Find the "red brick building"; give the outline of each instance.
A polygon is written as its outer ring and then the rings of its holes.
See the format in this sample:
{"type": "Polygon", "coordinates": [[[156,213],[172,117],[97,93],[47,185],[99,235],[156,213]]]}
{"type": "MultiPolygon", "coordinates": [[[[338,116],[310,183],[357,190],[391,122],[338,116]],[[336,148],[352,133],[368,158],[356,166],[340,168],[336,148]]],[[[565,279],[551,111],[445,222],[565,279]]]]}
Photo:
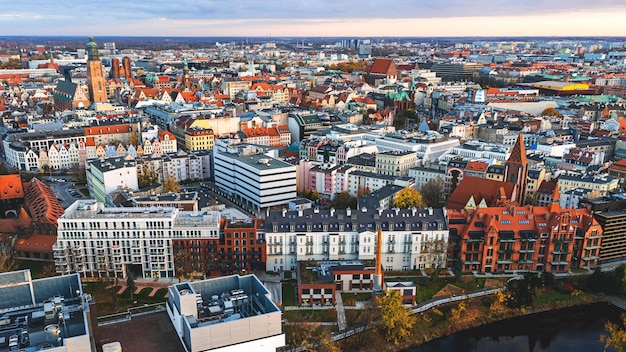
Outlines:
{"type": "Polygon", "coordinates": [[[233,274],[244,272],[248,273],[258,270],[265,270],[265,265],[267,258],[265,240],[265,227],[264,220],[256,218],[250,219],[223,219],[223,234],[221,237],[219,246],[220,258],[220,262],[219,269],[222,275],[233,274]]]}
{"type": "Polygon", "coordinates": [[[555,188],[551,203],[546,207],[532,206],[516,206],[480,208],[473,211],[461,210],[448,212],[450,235],[450,266],[458,265],[463,273],[478,272],[487,272],[498,273],[518,271],[547,271],[557,273],[564,273],[576,268],[591,268],[598,265],[602,229],[588,209],[562,209],[559,204],[558,192],[555,188]]]}
{"type": "Polygon", "coordinates": [[[263,219],[222,219],[219,238],[197,238],[173,240],[174,263],[176,270],[176,275],[189,275],[198,277],[211,276],[220,276],[233,274],[250,273],[257,270],[265,270],[265,264],[267,259],[265,242],[264,223],[263,219]]]}

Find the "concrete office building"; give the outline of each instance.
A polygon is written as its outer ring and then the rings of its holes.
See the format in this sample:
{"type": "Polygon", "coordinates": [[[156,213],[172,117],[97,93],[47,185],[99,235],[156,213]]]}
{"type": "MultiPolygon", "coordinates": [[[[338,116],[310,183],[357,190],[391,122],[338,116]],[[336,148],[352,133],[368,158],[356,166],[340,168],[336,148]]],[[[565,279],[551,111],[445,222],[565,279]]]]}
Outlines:
{"type": "Polygon", "coordinates": [[[96,351],[94,335],[94,329],[97,329],[97,320],[90,306],[95,303],[90,296],[83,293],[79,274],[66,275],[33,280],[29,270],[0,273],[0,298],[0,311],[2,315],[2,329],[0,329],[0,351],[34,351],[79,352],[96,351]]]}
{"type": "Polygon", "coordinates": [[[282,330],[282,311],[273,303],[271,294],[254,275],[233,275],[200,281],[184,282],[173,285],[168,288],[167,312],[186,352],[210,351],[215,352],[255,351],[262,352],[274,352],[279,348],[285,346],[285,336],[282,330]]]}
{"type": "Polygon", "coordinates": [[[287,205],[289,201],[296,198],[296,166],[269,156],[269,152],[263,147],[258,147],[247,145],[216,145],[213,152],[214,162],[214,173],[216,185],[232,197],[245,208],[258,214],[270,207],[280,205],[287,205]]]}

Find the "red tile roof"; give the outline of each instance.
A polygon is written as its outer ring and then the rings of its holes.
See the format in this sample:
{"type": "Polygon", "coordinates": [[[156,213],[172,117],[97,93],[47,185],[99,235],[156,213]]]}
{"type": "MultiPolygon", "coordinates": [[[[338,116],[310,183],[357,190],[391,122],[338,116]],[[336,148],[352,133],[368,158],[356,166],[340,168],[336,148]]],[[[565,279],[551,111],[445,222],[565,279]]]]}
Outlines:
{"type": "Polygon", "coordinates": [[[37,178],[34,178],[28,185],[25,197],[25,203],[31,216],[36,223],[47,223],[57,227],[57,221],[64,213],[64,209],[49,186],[45,184],[37,178]]]}
{"type": "Polygon", "coordinates": [[[493,206],[502,201],[507,202],[512,199],[515,187],[514,183],[481,178],[477,177],[467,176],[462,179],[460,184],[456,187],[450,196],[446,208],[459,210],[464,208],[472,195],[477,206],[483,198],[488,206],[493,206]],[[500,198],[505,197],[505,199],[500,198]]]}
{"type": "Polygon", "coordinates": [[[110,125],[90,127],[85,127],[85,134],[88,136],[101,135],[106,134],[129,133],[131,130],[130,125],[124,124],[122,125],[110,125]]]}
{"type": "Polygon", "coordinates": [[[26,239],[18,239],[15,243],[14,249],[19,251],[20,250],[50,252],[54,251],[51,249],[57,240],[57,236],[53,235],[35,234],[26,239]]]}
{"type": "Polygon", "coordinates": [[[0,199],[4,200],[9,199],[18,199],[24,197],[24,191],[20,175],[16,174],[12,174],[8,175],[0,175],[0,199]]]}

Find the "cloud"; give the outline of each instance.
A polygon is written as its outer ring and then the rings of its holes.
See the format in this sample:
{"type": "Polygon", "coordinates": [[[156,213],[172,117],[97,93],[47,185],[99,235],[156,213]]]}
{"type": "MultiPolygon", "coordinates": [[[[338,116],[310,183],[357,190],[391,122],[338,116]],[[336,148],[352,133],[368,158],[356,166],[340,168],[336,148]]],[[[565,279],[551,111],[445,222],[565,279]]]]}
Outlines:
{"type": "Polygon", "coordinates": [[[95,16],[113,19],[132,19],[136,20],[163,17],[178,19],[274,19],[347,18],[433,18],[489,16],[532,15],[578,11],[601,11],[605,9],[626,9],[626,2],[614,0],[525,0],[521,1],[499,0],[395,0],[388,3],[375,0],[267,0],[263,1],[241,0],[163,0],[141,1],[111,0],[104,1],[96,0],[59,0],[55,1],[43,0],[30,0],[26,2],[13,1],[3,5],[3,11],[19,13],[69,14],[78,19],[87,16],[95,16]]]}
{"type": "Polygon", "coordinates": [[[154,0],[148,1],[102,0],[29,0],[25,1],[13,1],[3,4],[3,12],[0,16],[0,33],[11,35],[83,35],[87,33],[106,35],[249,36],[273,34],[277,35],[356,36],[374,36],[395,35],[400,36],[439,35],[475,35],[480,32],[489,35],[509,35],[514,32],[524,35],[529,32],[552,35],[566,30],[546,22],[555,19],[572,30],[571,35],[580,35],[576,31],[593,35],[609,32],[619,36],[626,32],[622,19],[614,18],[617,14],[626,14],[626,1],[610,0],[525,0],[513,2],[509,0],[395,0],[388,2],[377,0],[274,0],[257,1],[251,0],[154,0]],[[577,22],[594,25],[567,26],[577,22]],[[467,27],[459,30],[462,23],[467,27]]]}

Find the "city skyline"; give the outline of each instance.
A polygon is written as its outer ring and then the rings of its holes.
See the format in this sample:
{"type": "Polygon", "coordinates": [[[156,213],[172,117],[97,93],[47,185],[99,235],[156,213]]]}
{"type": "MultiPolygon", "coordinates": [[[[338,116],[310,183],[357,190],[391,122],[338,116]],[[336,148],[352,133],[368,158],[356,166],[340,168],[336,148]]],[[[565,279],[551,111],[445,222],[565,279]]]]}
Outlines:
{"type": "Polygon", "coordinates": [[[158,0],[150,2],[126,2],[112,0],[104,4],[98,1],[78,1],[72,0],[52,2],[36,0],[27,3],[15,2],[5,4],[0,17],[0,32],[6,35],[63,35],[130,36],[250,36],[254,37],[287,36],[386,36],[394,37],[445,36],[618,36],[626,34],[626,23],[622,20],[626,14],[626,3],[611,0],[587,1],[553,1],[513,2],[498,0],[465,1],[447,0],[436,2],[397,0],[390,6],[382,6],[380,2],[348,0],[335,3],[327,0],[299,1],[288,7],[281,1],[271,0],[257,3],[240,0],[184,1],[172,2],[158,0]]]}

